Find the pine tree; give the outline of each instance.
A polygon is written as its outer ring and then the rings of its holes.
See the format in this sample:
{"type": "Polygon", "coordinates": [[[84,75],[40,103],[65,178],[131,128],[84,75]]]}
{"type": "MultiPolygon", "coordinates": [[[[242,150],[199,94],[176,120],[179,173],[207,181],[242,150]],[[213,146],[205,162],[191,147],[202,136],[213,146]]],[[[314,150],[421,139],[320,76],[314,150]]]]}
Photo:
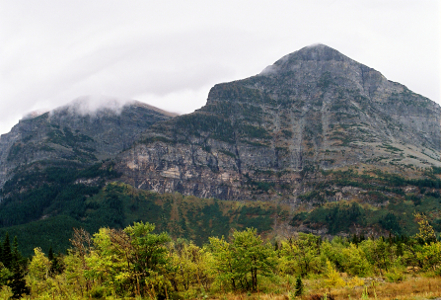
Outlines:
{"type": "Polygon", "coordinates": [[[11,288],[11,289],[14,294],[12,298],[16,299],[20,299],[22,295],[29,295],[30,293],[30,289],[27,285],[26,287],[25,273],[22,269],[19,264],[15,264],[14,268],[13,269],[13,274],[8,284],[11,288]]]}
{"type": "Polygon", "coordinates": [[[354,234],[352,238],[352,243],[358,245],[359,241],[356,234],[354,234]]]}
{"type": "Polygon", "coordinates": [[[17,236],[14,236],[12,251],[12,257],[11,255],[12,261],[11,266],[12,264],[12,266],[19,263],[20,262],[22,258],[21,254],[18,249],[18,243],[17,236]]]}
{"type": "Polygon", "coordinates": [[[3,244],[3,256],[3,263],[6,268],[11,269],[12,265],[12,254],[10,242],[9,234],[10,233],[6,232],[5,237],[3,244]]]}
{"type": "Polygon", "coordinates": [[[303,294],[303,290],[304,288],[303,283],[301,277],[302,276],[298,276],[296,280],[295,293],[295,295],[296,297],[304,295],[303,294]]]}
{"type": "Polygon", "coordinates": [[[399,256],[403,256],[404,253],[403,248],[403,243],[400,241],[397,242],[396,251],[396,255],[399,256]]]}
{"type": "Polygon", "coordinates": [[[48,259],[51,261],[55,260],[54,259],[54,255],[53,251],[52,246],[49,248],[48,255],[48,259]]]}
{"type": "Polygon", "coordinates": [[[3,255],[3,246],[1,242],[0,243],[0,262],[3,263],[4,262],[3,255]]]}
{"type": "Polygon", "coordinates": [[[2,246],[3,252],[2,251],[4,262],[5,267],[12,271],[12,276],[8,280],[8,285],[13,293],[12,299],[19,299],[23,295],[28,295],[30,292],[30,287],[26,286],[25,273],[23,266],[21,264],[22,260],[22,256],[18,249],[18,241],[16,235],[14,238],[12,251],[10,244],[9,236],[8,231],[5,236],[4,242],[2,246]]]}
{"type": "Polygon", "coordinates": [[[49,272],[49,275],[52,277],[56,275],[57,274],[61,273],[62,268],[61,267],[59,263],[59,256],[61,255],[55,256],[53,252],[52,245],[49,249],[48,254],[48,258],[51,264],[49,272]]]}

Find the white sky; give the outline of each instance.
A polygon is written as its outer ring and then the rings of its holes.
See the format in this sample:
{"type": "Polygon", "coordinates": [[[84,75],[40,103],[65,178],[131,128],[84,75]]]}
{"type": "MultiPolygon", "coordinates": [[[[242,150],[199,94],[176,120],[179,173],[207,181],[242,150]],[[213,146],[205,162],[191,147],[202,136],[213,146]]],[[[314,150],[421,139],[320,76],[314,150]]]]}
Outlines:
{"type": "Polygon", "coordinates": [[[32,111],[55,108],[83,95],[105,95],[139,100],[173,112],[188,113],[204,105],[210,88],[217,83],[240,79],[255,75],[284,55],[314,43],[323,43],[336,49],[348,56],[381,72],[390,80],[402,83],[412,90],[440,103],[441,59],[441,9],[439,0],[298,0],[278,1],[206,0],[202,1],[106,0],[38,0],[0,0],[0,133],[8,132],[21,117],[32,111]]]}

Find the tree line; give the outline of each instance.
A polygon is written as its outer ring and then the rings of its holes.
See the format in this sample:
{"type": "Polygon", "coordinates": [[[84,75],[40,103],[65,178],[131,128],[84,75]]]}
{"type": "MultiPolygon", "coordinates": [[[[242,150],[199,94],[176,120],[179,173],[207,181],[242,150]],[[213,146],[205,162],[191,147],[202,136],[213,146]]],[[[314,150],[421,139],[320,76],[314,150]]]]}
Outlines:
{"type": "Polygon", "coordinates": [[[406,268],[411,268],[437,276],[441,275],[441,243],[425,215],[416,214],[420,232],[411,237],[390,237],[371,238],[356,234],[351,238],[334,237],[331,241],[312,234],[296,233],[281,239],[271,241],[262,239],[255,229],[235,230],[227,237],[210,237],[205,245],[201,247],[185,239],[172,240],[166,232],[154,233],[155,225],[149,223],[137,222],[123,229],[102,228],[92,236],[83,229],[74,229],[71,240],[72,248],[65,254],[56,254],[50,249],[47,256],[40,248],[35,248],[33,256],[28,259],[23,258],[18,251],[18,243],[15,238],[12,247],[7,234],[0,248],[0,280],[1,288],[0,297],[19,298],[28,294],[34,299],[128,299],[169,299],[196,298],[205,295],[244,291],[248,292],[263,291],[278,285],[294,295],[301,295],[303,291],[302,280],[312,276],[323,276],[323,285],[331,287],[364,285],[364,277],[380,276],[394,282],[402,280],[406,268]],[[344,278],[339,275],[344,272],[349,275],[344,278]]]}

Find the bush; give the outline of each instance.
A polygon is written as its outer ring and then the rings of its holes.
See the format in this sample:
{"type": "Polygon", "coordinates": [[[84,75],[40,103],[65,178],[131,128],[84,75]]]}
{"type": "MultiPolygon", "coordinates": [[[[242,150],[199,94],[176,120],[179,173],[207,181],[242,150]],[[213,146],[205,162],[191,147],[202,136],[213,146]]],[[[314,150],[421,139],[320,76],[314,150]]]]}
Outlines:
{"type": "Polygon", "coordinates": [[[392,269],[385,273],[386,282],[387,281],[391,283],[395,283],[403,281],[405,278],[405,276],[402,271],[397,268],[392,268],[392,269]]]}
{"type": "Polygon", "coordinates": [[[330,261],[327,261],[326,264],[327,268],[326,269],[326,275],[327,279],[325,279],[326,286],[330,288],[337,288],[342,287],[346,285],[345,281],[341,278],[340,274],[335,270],[330,261]]]}

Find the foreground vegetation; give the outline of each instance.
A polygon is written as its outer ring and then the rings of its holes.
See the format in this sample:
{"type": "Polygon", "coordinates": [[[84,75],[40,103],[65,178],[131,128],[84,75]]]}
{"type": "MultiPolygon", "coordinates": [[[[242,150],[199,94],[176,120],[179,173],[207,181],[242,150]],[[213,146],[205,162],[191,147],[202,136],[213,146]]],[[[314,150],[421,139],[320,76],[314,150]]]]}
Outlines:
{"type": "Polygon", "coordinates": [[[11,248],[8,234],[4,239],[1,249],[0,279],[2,299],[23,297],[33,299],[148,299],[243,298],[292,299],[296,297],[308,297],[312,299],[330,298],[374,298],[403,297],[413,293],[422,297],[441,296],[441,244],[425,215],[415,214],[419,227],[419,233],[412,237],[393,237],[373,239],[355,235],[350,239],[335,238],[331,241],[324,240],[318,236],[300,233],[272,242],[262,240],[255,229],[233,230],[228,238],[210,237],[205,245],[201,247],[188,240],[180,239],[172,240],[166,232],[154,233],[155,226],[149,223],[137,222],[123,229],[102,228],[92,236],[83,229],[75,229],[71,241],[72,246],[67,255],[55,255],[51,249],[46,257],[40,248],[34,248],[34,254],[28,261],[20,255],[16,238],[11,248]]]}

